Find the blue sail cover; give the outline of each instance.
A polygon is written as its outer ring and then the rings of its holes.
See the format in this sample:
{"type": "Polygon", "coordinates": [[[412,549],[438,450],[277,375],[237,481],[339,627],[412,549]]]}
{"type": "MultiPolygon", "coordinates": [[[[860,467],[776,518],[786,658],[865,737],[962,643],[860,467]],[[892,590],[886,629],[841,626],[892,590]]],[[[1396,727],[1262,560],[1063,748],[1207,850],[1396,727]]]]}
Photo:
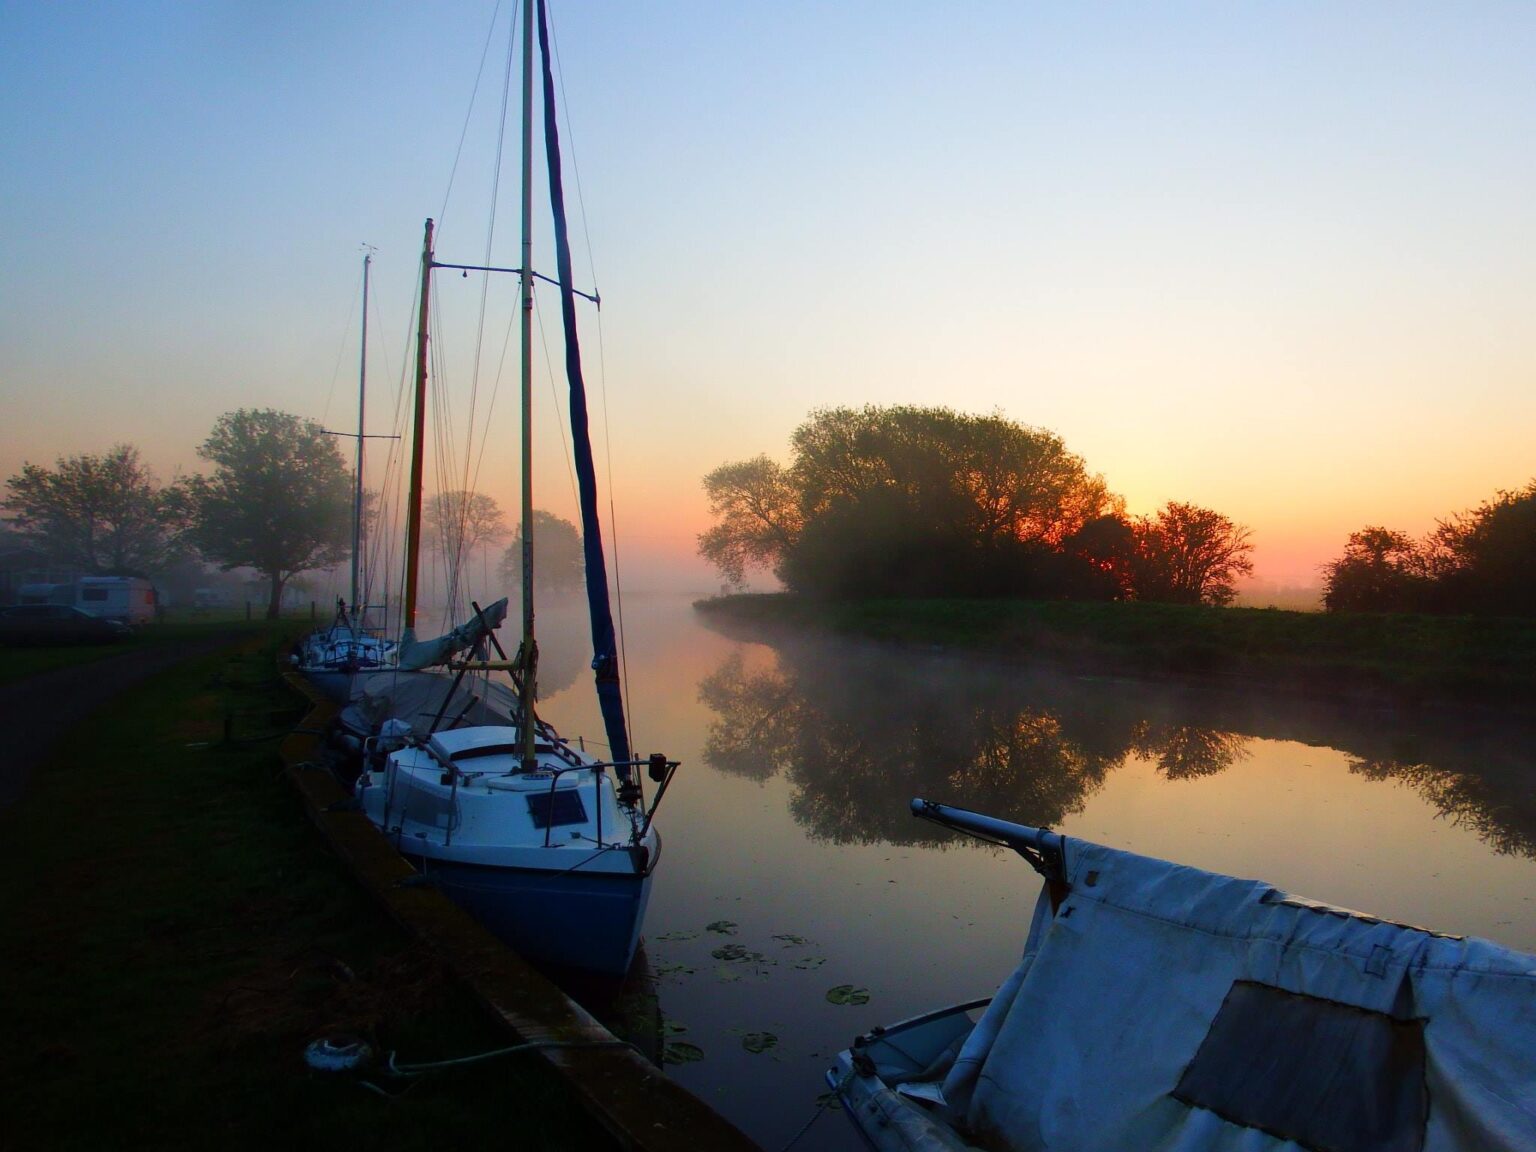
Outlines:
{"type": "Polygon", "coordinates": [[[594,655],[593,660],[597,693],[613,761],[631,759],[622,700],[615,633],[610,604],[598,509],[598,496],[576,322],[569,241],[564,200],[551,57],[544,0],[538,0],[538,17],[542,72],[546,157],[552,207],[569,391],[570,420],[582,518],[585,568],[594,655]]]}

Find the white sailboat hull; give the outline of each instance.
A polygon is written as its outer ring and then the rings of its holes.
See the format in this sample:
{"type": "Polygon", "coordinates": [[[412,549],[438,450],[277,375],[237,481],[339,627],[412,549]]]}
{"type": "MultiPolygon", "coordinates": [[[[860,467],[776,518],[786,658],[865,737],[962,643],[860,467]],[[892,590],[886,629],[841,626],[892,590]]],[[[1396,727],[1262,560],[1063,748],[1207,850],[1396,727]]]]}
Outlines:
{"type": "Polygon", "coordinates": [[[661,840],[632,807],[619,802],[612,770],[541,732],[536,772],[524,772],[516,755],[518,730],[507,726],[483,726],[436,733],[427,741],[392,754],[381,769],[363,773],[357,787],[363,810],[423,876],[526,958],[545,964],[617,975],[627,972],[638,946],[661,840]]]}

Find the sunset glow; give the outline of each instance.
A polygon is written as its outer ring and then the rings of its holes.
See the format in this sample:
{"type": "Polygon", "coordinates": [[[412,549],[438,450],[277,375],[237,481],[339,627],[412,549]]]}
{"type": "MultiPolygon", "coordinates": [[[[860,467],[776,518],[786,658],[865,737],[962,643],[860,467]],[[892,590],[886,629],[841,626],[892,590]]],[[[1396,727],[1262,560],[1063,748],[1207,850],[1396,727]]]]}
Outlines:
{"type": "MultiPolygon", "coordinates": [[[[698,480],[718,464],[764,453],[787,463],[791,431],[823,405],[945,405],[1053,430],[1140,515],[1176,499],[1215,508],[1252,530],[1261,585],[1311,585],[1353,529],[1376,523],[1414,534],[1536,476],[1536,218],[1530,61],[1536,57],[1536,10],[1502,5],[1081,8],[788,5],[584,5],[555,11],[581,215],[576,275],[601,289],[603,314],[582,313],[600,475],[612,484],[622,561],[636,577],[710,592],[718,581],[692,548],[710,519],[698,480]]],[[[391,430],[408,339],[422,220],[440,219],[440,256],[516,263],[515,174],[505,173],[494,240],[485,231],[495,81],[485,80],[457,174],[452,167],[493,5],[281,7],[161,3],[106,8],[11,4],[0,15],[0,198],[9,228],[0,286],[0,471],[132,442],[163,479],[200,467],[194,451],[223,411],[272,406],[342,428],[354,418],[359,246],[378,247],[370,430],[391,430]]],[[[487,323],[476,402],[487,448],[466,434],[479,282],[442,286],[444,405],[454,411],[457,463],[510,512],[516,507],[514,355],[494,384],[507,314],[487,323]]],[[[575,513],[542,351],[539,506],[575,513]]],[[[540,302],[553,364],[559,360],[552,294],[540,302]]]]}

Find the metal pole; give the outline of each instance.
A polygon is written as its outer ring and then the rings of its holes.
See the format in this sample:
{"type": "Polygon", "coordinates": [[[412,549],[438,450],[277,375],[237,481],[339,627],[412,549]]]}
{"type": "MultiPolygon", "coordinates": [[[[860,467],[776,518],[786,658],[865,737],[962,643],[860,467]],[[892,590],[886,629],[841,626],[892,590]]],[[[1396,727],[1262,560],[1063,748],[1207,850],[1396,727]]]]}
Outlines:
{"type": "Polygon", "coordinates": [[[366,366],[369,278],[372,253],[365,253],[363,272],[362,313],[359,382],[358,425],[355,465],[354,514],[351,567],[351,598],[354,616],[358,614],[363,492],[365,390],[367,374],[366,366]]]}
{"type": "Polygon", "coordinates": [[[524,663],[522,693],[522,768],[532,771],[536,766],[535,742],[536,656],[534,629],[533,578],[532,416],[531,339],[533,300],[532,258],[533,48],[534,27],[533,0],[523,0],[523,79],[522,186],[521,299],[522,519],[522,597],[523,613],[522,650],[524,663]]]}

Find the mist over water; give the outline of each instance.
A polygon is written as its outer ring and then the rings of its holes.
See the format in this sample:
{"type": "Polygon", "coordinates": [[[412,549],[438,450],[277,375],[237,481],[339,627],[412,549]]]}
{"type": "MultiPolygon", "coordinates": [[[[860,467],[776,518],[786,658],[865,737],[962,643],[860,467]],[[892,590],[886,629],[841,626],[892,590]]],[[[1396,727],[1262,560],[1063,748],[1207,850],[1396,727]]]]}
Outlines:
{"type": "MultiPolygon", "coordinates": [[[[662,751],[684,763],[657,819],[665,843],[647,923],[644,955],[679,1057],[702,1056],[667,1070],[769,1148],[781,1147],[813,1116],[829,1058],[862,1030],[991,991],[1015,963],[1040,883],[1020,858],[914,820],[907,803],[918,795],[1187,864],[1266,881],[1291,892],[1393,919],[1536,951],[1536,803],[1529,786],[1536,760],[1532,731],[1484,717],[1437,717],[1342,709],[1261,696],[1203,692],[1129,681],[1041,676],[952,654],[797,639],[767,644],[710,631],[682,597],[631,597],[624,612],[630,710],[637,752],[662,751]],[[833,996],[843,985],[869,996],[833,996]]],[[[569,736],[602,734],[587,671],[545,701],[543,714],[569,736]]],[[[551,663],[572,663],[586,642],[580,610],[553,607],[541,617],[541,645],[551,663]]],[[[834,1111],[820,1117],[796,1148],[858,1148],[848,1122],[834,1111]]]]}

